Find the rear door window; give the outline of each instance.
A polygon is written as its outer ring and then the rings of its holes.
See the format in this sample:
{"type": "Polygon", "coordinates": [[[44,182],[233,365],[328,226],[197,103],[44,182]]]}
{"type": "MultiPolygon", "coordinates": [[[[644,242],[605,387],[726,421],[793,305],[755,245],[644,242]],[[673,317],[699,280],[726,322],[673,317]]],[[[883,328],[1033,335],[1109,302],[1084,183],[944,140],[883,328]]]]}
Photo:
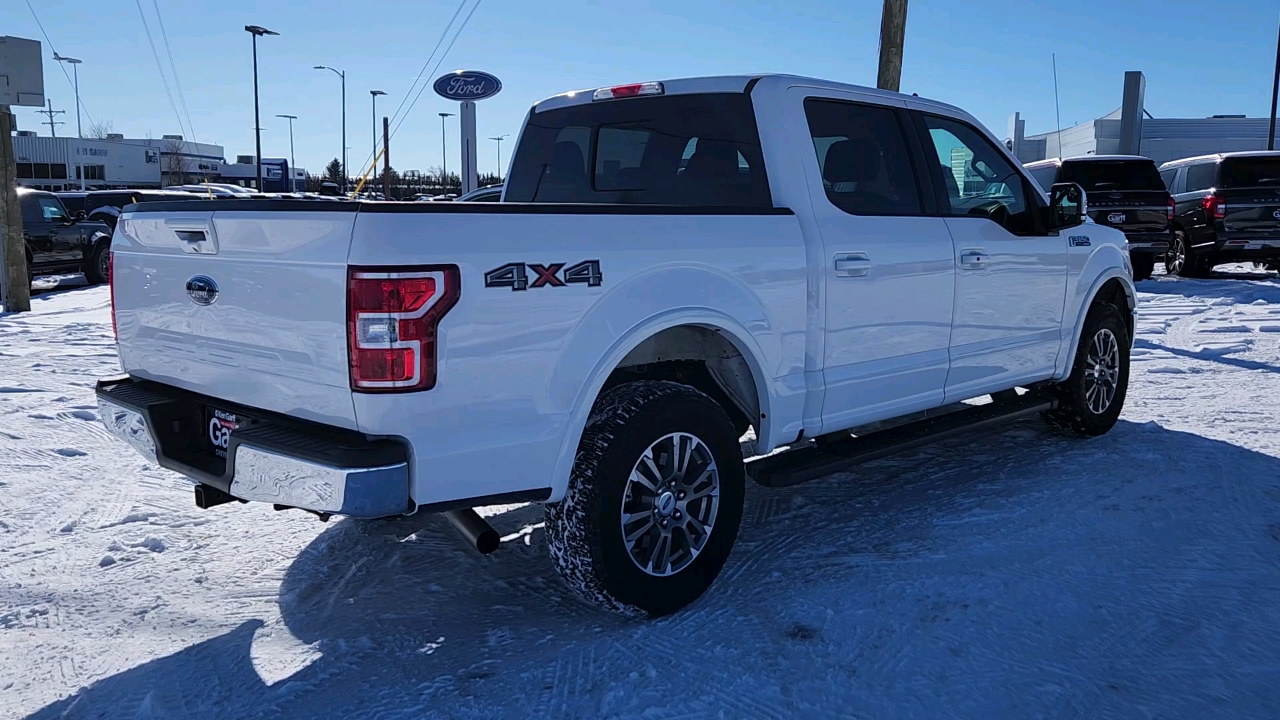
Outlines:
{"type": "Polygon", "coordinates": [[[505,196],[506,202],[606,203],[728,207],[772,207],[751,98],[741,93],[717,93],[619,99],[532,113],[518,146],[505,196]]]}
{"type": "Polygon", "coordinates": [[[1175,168],[1159,172],[1161,179],[1168,191],[1173,192],[1174,183],[1177,173],[1177,169],[1175,168]]]}
{"type": "Polygon", "coordinates": [[[1216,162],[1208,162],[1188,166],[1185,178],[1185,192],[1194,192],[1204,190],[1215,186],[1218,166],[1216,162]]]}
{"type": "Polygon", "coordinates": [[[921,199],[904,133],[892,108],[810,98],[803,103],[820,170],[826,196],[833,205],[848,213],[856,215],[917,215],[922,213],[921,199]]]}
{"type": "Polygon", "coordinates": [[[1088,161],[1064,162],[1061,169],[1061,181],[1078,183],[1086,192],[1107,191],[1155,191],[1166,190],[1166,186],[1152,160],[1089,160],[1088,161]]]}
{"type": "Polygon", "coordinates": [[[1280,157],[1238,157],[1222,160],[1221,188],[1280,187],[1280,157]]]}

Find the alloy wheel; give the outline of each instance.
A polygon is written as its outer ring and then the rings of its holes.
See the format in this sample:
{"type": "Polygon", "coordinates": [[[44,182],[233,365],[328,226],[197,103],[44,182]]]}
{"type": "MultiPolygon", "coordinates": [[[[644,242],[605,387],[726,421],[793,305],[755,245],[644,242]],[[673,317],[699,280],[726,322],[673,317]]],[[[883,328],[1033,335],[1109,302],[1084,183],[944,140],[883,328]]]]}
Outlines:
{"type": "Polygon", "coordinates": [[[1099,415],[1105,413],[1115,398],[1120,378],[1120,355],[1118,342],[1114,334],[1108,328],[1102,328],[1094,335],[1087,354],[1084,378],[1085,399],[1090,412],[1099,415]]]}
{"type": "Polygon", "coordinates": [[[709,447],[696,436],[686,433],[671,433],[658,439],[647,448],[633,467],[625,488],[620,520],[623,539],[628,554],[639,569],[650,575],[663,577],[676,574],[693,562],[706,545],[713,531],[719,507],[720,481],[717,465],[709,447]]]}

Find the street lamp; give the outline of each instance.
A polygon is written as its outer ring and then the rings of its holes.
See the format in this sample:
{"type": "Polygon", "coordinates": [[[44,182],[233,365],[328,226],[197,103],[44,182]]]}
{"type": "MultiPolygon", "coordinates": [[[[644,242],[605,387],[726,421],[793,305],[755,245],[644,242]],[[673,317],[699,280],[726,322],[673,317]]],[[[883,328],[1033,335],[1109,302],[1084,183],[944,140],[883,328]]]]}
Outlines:
{"type": "Polygon", "coordinates": [[[252,35],[254,88],[255,124],[256,159],[256,190],[262,193],[261,147],[259,111],[259,98],[256,41],[259,36],[269,35],[273,36],[280,34],[260,26],[252,25],[247,25],[243,28],[252,35]]]}
{"type": "Polygon", "coordinates": [[[376,110],[376,101],[378,96],[386,95],[386,92],[379,90],[370,90],[372,105],[372,116],[373,122],[372,126],[373,140],[373,157],[376,167],[376,160],[378,156],[378,126],[376,110]]]}
{"type": "Polygon", "coordinates": [[[341,78],[342,123],[342,171],[341,188],[344,193],[347,191],[348,173],[347,161],[346,130],[345,77],[345,71],[340,71],[331,67],[322,65],[315,65],[312,69],[321,70],[328,70],[333,72],[341,78]]]}
{"type": "Polygon", "coordinates": [[[446,194],[448,181],[447,170],[447,155],[446,132],[445,124],[446,118],[454,115],[454,113],[440,112],[439,114],[442,124],[442,194],[446,194]]]}
{"type": "Polygon", "coordinates": [[[78,88],[78,65],[82,63],[82,60],[73,57],[61,56],[55,51],[53,57],[55,61],[61,62],[72,65],[73,69],[76,105],[77,123],[77,129],[78,137],[83,139],[81,124],[81,117],[80,98],[78,88]]]}
{"type": "Polygon", "coordinates": [[[502,171],[501,156],[501,141],[509,136],[509,134],[504,134],[494,137],[488,138],[497,142],[497,176],[500,182],[502,180],[502,176],[501,169],[502,171]]]}
{"type": "Polygon", "coordinates": [[[294,177],[295,167],[293,133],[293,120],[297,120],[297,116],[286,114],[279,114],[275,117],[288,119],[289,129],[290,145],[289,192],[296,192],[296,185],[294,177]]]}

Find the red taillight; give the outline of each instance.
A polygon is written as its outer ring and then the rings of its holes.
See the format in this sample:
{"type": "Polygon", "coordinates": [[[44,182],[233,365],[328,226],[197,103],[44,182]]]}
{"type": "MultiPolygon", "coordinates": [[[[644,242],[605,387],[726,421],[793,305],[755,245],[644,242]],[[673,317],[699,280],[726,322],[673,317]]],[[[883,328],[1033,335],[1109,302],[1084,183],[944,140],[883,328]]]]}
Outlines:
{"type": "Polygon", "coordinates": [[[348,325],[351,383],[353,390],[364,392],[399,392],[431,389],[436,383],[436,340],[439,321],[456,303],[460,294],[460,277],[457,265],[398,268],[351,268],[348,277],[348,325]]]}
{"type": "Polygon", "coordinates": [[[118,331],[115,299],[114,286],[114,251],[108,250],[108,280],[111,309],[111,315],[113,334],[114,338],[118,344],[118,331]]]}
{"type": "Polygon", "coordinates": [[[1169,197],[1167,205],[1167,218],[1171,221],[1175,218],[1176,214],[1176,202],[1173,197],[1169,197]]]}
{"type": "Polygon", "coordinates": [[[1221,219],[1225,218],[1226,210],[1226,203],[1224,199],[1220,198],[1213,194],[1210,194],[1202,199],[1202,206],[1208,216],[1214,219],[1221,219]]]}

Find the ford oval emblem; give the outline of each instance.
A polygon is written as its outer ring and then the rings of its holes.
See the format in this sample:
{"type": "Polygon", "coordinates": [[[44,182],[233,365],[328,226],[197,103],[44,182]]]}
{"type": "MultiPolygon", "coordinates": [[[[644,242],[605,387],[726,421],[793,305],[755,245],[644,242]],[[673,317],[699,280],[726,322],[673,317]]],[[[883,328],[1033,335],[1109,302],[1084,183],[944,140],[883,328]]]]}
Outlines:
{"type": "Polygon", "coordinates": [[[459,71],[440,77],[434,82],[433,87],[437,94],[447,99],[462,101],[473,101],[485,99],[495,95],[501,90],[502,85],[499,79],[491,74],[479,71],[459,71]]]}
{"type": "Polygon", "coordinates": [[[1123,194],[1121,193],[1110,193],[1109,196],[1110,199],[1119,199],[1123,198],[1123,194]]]}
{"type": "Polygon", "coordinates": [[[191,300],[198,305],[205,306],[213,304],[217,299],[219,292],[218,286],[214,280],[206,276],[198,275],[189,279],[186,284],[186,291],[191,300]]]}

